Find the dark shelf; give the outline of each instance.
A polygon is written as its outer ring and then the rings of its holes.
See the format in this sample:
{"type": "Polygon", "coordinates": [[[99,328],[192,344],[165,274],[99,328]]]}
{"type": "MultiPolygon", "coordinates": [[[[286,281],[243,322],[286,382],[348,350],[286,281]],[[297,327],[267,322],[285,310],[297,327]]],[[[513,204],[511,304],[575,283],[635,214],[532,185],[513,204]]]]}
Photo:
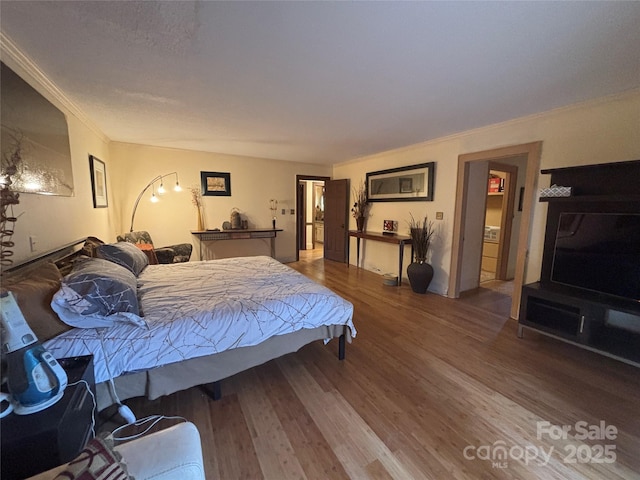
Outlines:
{"type": "Polygon", "coordinates": [[[567,197],[540,197],[538,201],[542,202],[614,202],[640,202],[640,194],[625,194],[617,195],[578,195],[567,197]]]}
{"type": "MultiPolygon", "coordinates": [[[[608,214],[637,214],[640,210],[640,160],[595,164],[541,170],[541,174],[551,174],[550,185],[571,186],[573,195],[569,197],[542,197],[538,201],[548,203],[540,282],[523,286],[519,317],[519,337],[528,328],[640,367],[640,302],[630,298],[624,298],[560,284],[552,281],[557,233],[563,213],[608,214]]],[[[607,265],[598,265],[593,273],[606,269],[607,265]]]]}

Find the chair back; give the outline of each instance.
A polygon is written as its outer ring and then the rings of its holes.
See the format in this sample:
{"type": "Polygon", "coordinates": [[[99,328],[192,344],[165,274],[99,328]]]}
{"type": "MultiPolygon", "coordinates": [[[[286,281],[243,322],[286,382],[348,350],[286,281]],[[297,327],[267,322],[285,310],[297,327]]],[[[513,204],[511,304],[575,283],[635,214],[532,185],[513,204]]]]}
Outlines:
{"type": "Polygon", "coordinates": [[[134,232],[129,232],[122,235],[118,235],[117,238],[118,241],[125,241],[130,243],[139,244],[149,244],[153,246],[153,243],[149,233],[146,231],[132,231],[134,232]]]}

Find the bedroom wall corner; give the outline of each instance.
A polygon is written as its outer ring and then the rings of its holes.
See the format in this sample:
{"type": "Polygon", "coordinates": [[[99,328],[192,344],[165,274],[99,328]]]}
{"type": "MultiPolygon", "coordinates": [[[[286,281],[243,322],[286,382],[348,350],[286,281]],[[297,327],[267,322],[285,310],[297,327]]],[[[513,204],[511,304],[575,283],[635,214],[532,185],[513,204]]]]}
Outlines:
{"type": "MultiPolygon", "coordinates": [[[[177,194],[169,189],[155,205],[149,201],[151,191],[147,191],[141,199],[136,212],[134,230],[149,230],[155,244],[159,246],[186,242],[194,244],[194,252],[190,260],[199,260],[199,241],[190,233],[197,227],[197,213],[192,201],[190,188],[200,189],[200,175],[202,171],[230,173],[231,183],[231,196],[203,196],[205,229],[222,228],[223,221],[229,221],[231,210],[236,207],[248,221],[250,228],[270,228],[272,224],[269,199],[278,199],[277,226],[285,231],[278,233],[276,240],[276,258],[285,263],[296,260],[296,215],[290,212],[296,208],[296,175],[330,176],[331,166],[309,164],[250,157],[112,142],[110,146],[110,155],[112,159],[115,190],[114,198],[119,216],[116,222],[116,233],[128,231],[134,202],[141,191],[154,177],[176,171],[183,191],[177,194]]],[[[270,243],[268,239],[208,242],[203,245],[205,259],[237,256],[270,255],[270,243]]]]}
{"type": "MultiPolygon", "coordinates": [[[[367,228],[372,231],[382,231],[382,219],[398,220],[400,233],[408,233],[407,221],[410,213],[415,217],[426,214],[437,223],[438,237],[434,243],[432,262],[435,274],[429,290],[444,295],[448,293],[454,213],[457,179],[458,156],[466,153],[479,152],[507,146],[542,141],[541,168],[547,168],[602,163],[640,159],[640,88],[630,91],[488,126],[335,165],[333,171],[333,178],[347,178],[354,182],[362,181],[368,172],[428,162],[436,162],[435,173],[434,200],[430,202],[397,202],[373,203],[367,228]],[[435,220],[435,212],[443,212],[443,220],[435,220]]],[[[546,205],[536,201],[534,207],[528,260],[525,271],[525,283],[537,281],[540,270],[546,213],[546,205]]],[[[397,247],[378,242],[367,242],[363,268],[382,274],[397,271],[397,247]]],[[[548,177],[538,175],[538,188],[548,186],[548,177]]],[[[355,247],[352,247],[349,262],[355,265],[355,247]]],[[[355,229],[355,221],[351,218],[350,229],[355,229]]],[[[409,262],[405,253],[405,271],[409,262]]]]}

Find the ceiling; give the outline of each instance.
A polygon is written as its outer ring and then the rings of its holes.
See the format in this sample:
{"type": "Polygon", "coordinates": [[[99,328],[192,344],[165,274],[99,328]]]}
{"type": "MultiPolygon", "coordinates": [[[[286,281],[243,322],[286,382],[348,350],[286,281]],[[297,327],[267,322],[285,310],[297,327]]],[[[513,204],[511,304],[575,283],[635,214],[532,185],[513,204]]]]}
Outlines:
{"type": "Polygon", "coordinates": [[[15,1],[1,0],[0,5],[0,29],[111,140],[123,142],[305,162],[333,164],[598,97],[640,87],[640,2],[341,2],[15,1]]]}

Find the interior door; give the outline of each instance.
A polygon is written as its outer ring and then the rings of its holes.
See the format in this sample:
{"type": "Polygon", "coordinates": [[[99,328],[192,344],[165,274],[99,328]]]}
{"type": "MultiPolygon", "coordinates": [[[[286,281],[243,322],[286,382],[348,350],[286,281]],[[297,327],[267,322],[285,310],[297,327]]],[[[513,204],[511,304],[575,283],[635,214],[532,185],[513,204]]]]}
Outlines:
{"type": "Polygon", "coordinates": [[[325,233],[324,256],[325,259],[346,263],[347,259],[346,249],[348,238],[348,214],[349,184],[347,179],[331,180],[325,182],[325,206],[324,225],[325,233]]]}
{"type": "Polygon", "coordinates": [[[473,289],[479,286],[483,241],[483,232],[485,224],[485,216],[487,192],[487,181],[489,173],[488,161],[467,163],[465,167],[465,178],[464,219],[464,230],[462,240],[462,252],[460,276],[460,292],[473,289]]]}
{"type": "Polygon", "coordinates": [[[298,191],[296,197],[296,203],[297,219],[296,223],[297,227],[297,237],[298,241],[297,250],[306,250],[307,239],[306,238],[306,186],[304,181],[298,181],[297,187],[298,191]]]}

